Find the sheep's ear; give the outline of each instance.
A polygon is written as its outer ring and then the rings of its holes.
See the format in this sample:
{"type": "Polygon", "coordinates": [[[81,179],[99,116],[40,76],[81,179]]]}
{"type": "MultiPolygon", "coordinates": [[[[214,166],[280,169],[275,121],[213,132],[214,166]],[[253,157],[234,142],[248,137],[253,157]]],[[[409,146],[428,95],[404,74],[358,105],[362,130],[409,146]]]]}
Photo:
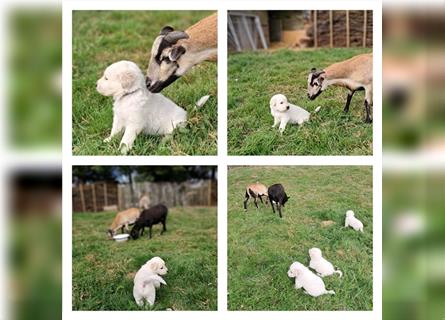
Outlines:
{"type": "Polygon", "coordinates": [[[186,51],[186,49],[182,46],[174,46],[170,52],[169,55],[170,60],[173,61],[177,61],[186,51]]]}
{"type": "Polygon", "coordinates": [[[310,72],[313,73],[317,72],[316,71],[316,68],[312,68],[310,72]]]}
{"type": "Polygon", "coordinates": [[[167,35],[169,33],[174,31],[174,28],[170,26],[166,26],[162,28],[159,34],[160,35],[167,35]]]}

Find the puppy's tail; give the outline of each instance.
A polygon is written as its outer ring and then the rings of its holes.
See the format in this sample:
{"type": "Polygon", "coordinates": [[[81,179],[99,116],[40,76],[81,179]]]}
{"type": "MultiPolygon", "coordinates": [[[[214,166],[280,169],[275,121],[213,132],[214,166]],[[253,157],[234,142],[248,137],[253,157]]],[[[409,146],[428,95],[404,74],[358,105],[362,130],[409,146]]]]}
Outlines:
{"type": "Polygon", "coordinates": [[[210,97],[210,95],[206,95],[202,97],[196,102],[196,104],[195,105],[197,109],[199,109],[207,102],[210,97]]]}
{"type": "Polygon", "coordinates": [[[336,270],[333,272],[339,274],[340,279],[343,275],[342,271],[338,270],[336,270]]]}
{"type": "Polygon", "coordinates": [[[335,295],[335,291],[333,290],[327,290],[326,289],[325,294],[328,294],[335,295]]]}
{"type": "Polygon", "coordinates": [[[316,114],[317,113],[321,110],[321,106],[318,106],[312,113],[312,114],[316,114]]]}

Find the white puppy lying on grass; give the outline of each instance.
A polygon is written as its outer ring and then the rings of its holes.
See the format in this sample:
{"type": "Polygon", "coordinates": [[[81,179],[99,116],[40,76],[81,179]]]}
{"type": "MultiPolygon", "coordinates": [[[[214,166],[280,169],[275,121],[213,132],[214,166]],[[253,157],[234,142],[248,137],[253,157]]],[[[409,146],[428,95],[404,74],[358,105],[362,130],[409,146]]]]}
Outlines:
{"type": "Polygon", "coordinates": [[[354,213],[352,210],[348,210],[346,213],[345,223],[345,227],[351,226],[354,230],[363,232],[363,224],[359,219],[355,218],[354,213]]]}
{"type": "Polygon", "coordinates": [[[325,285],[322,279],[311,271],[304,265],[298,262],[294,262],[290,267],[288,271],[288,276],[292,278],[295,277],[295,288],[298,289],[303,288],[305,293],[315,297],[326,294],[335,294],[334,290],[326,290],[325,285]]]}
{"type": "Polygon", "coordinates": [[[309,250],[309,254],[311,259],[310,262],[309,267],[317,272],[319,276],[323,277],[327,276],[332,275],[337,272],[341,278],[343,274],[340,270],[335,270],[333,265],[322,256],[322,251],[318,248],[312,248],[310,249],[309,250]]]}
{"type": "MultiPolygon", "coordinates": [[[[274,118],[273,128],[280,124],[279,129],[282,134],[285,129],[287,123],[302,125],[304,122],[309,121],[310,117],[310,113],[304,109],[298,106],[288,103],[287,97],[282,94],[277,94],[272,97],[270,101],[270,105],[271,113],[274,118]]],[[[321,108],[320,106],[315,109],[314,113],[318,112],[321,108]]]]}
{"type": "Polygon", "coordinates": [[[97,80],[97,91],[104,96],[112,96],[114,100],[113,111],[113,123],[110,135],[103,142],[108,142],[117,134],[123,130],[125,131],[120,144],[119,148],[122,154],[126,154],[131,148],[138,134],[142,132],[151,135],[162,135],[171,134],[176,127],[180,125],[185,125],[187,116],[186,111],[161,94],[156,94],[150,93],[146,87],[145,78],[142,72],[135,63],[128,61],[119,61],[107,67],[101,79],[97,80]]]}
{"type": "Polygon", "coordinates": [[[154,304],[156,296],[156,288],[159,288],[161,284],[167,285],[166,283],[160,275],[165,275],[168,270],[166,266],[164,261],[159,257],[154,257],[145,263],[138,271],[135,276],[134,281],[133,295],[136,302],[138,306],[143,306],[145,300],[147,302],[152,306],[154,304]]]}

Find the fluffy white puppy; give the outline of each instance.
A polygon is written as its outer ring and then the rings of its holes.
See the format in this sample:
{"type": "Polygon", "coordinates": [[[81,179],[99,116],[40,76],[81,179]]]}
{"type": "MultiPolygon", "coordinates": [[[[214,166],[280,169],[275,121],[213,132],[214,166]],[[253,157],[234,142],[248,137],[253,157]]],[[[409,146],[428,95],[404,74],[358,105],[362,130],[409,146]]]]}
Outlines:
{"type": "Polygon", "coordinates": [[[352,210],[348,210],[346,213],[345,223],[345,227],[351,226],[354,230],[363,232],[363,223],[358,219],[354,216],[354,212],[352,210]]]}
{"type": "MultiPolygon", "coordinates": [[[[274,118],[273,128],[280,124],[279,129],[281,133],[285,130],[287,123],[302,125],[304,122],[309,121],[310,117],[310,113],[304,109],[298,106],[289,103],[286,96],[282,94],[277,94],[272,97],[270,101],[270,105],[271,113],[274,118]]],[[[319,111],[321,107],[317,107],[314,112],[314,113],[319,111]]]]}
{"type": "Polygon", "coordinates": [[[334,290],[326,290],[325,285],[322,279],[311,271],[304,265],[298,262],[294,262],[290,267],[288,271],[288,276],[292,278],[295,277],[295,288],[298,289],[303,288],[305,293],[315,297],[326,294],[335,294],[334,290]]]}
{"type": "Polygon", "coordinates": [[[187,115],[186,111],[161,94],[151,94],[146,87],[145,79],[141,70],[135,63],[128,61],[119,61],[106,68],[102,77],[97,82],[97,91],[104,96],[112,96],[114,100],[113,111],[113,121],[111,133],[103,142],[109,142],[115,135],[124,129],[124,134],[120,143],[120,150],[125,155],[132,147],[134,141],[139,133],[143,133],[151,135],[164,135],[172,133],[175,128],[181,124],[185,124],[187,115]]]}
{"type": "Polygon", "coordinates": [[[333,275],[334,273],[338,273],[341,278],[343,273],[339,270],[335,270],[333,264],[326,260],[322,255],[322,251],[318,248],[312,248],[310,249],[309,250],[309,254],[311,259],[310,262],[309,267],[317,272],[319,276],[323,277],[326,276],[333,275]]]}
{"type": "Polygon", "coordinates": [[[161,284],[167,285],[166,283],[160,275],[165,275],[168,270],[166,266],[164,261],[159,257],[154,257],[145,263],[138,271],[135,276],[134,281],[133,295],[136,302],[138,306],[143,306],[144,302],[145,301],[152,305],[154,304],[156,296],[156,288],[159,288],[161,284]]]}

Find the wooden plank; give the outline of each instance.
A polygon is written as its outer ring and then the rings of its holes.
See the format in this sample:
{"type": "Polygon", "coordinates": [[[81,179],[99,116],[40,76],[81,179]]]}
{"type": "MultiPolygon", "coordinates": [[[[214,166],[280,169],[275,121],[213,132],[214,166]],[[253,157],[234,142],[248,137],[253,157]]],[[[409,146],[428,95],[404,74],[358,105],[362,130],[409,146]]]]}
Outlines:
{"type": "Polygon", "coordinates": [[[346,10],[346,47],[349,48],[350,46],[350,23],[349,14],[349,10],[346,10]]]}
{"type": "Polygon", "coordinates": [[[367,10],[364,10],[364,14],[363,29],[363,46],[365,49],[366,45],[367,31],[367,10]]]}
{"type": "Polygon", "coordinates": [[[107,184],[108,183],[104,182],[104,206],[108,206],[107,191],[107,184]]]}
{"type": "Polygon", "coordinates": [[[249,28],[247,18],[244,16],[242,16],[241,19],[243,23],[244,28],[248,39],[251,46],[254,51],[258,49],[257,48],[254,41],[251,33],[249,28]]]}
{"type": "Polygon", "coordinates": [[[81,199],[82,211],[85,212],[86,212],[85,201],[83,189],[83,185],[81,183],[79,186],[80,197],[81,199]]]}
{"type": "Polygon", "coordinates": [[[331,9],[329,12],[329,17],[330,33],[330,48],[333,48],[334,44],[333,46],[333,13],[331,9]]]}
{"type": "Polygon", "coordinates": [[[235,43],[236,49],[238,52],[242,51],[242,49],[235,29],[231,18],[229,13],[228,18],[228,26],[230,33],[228,34],[231,34],[235,43]]]}
{"type": "Polygon", "coordinates": [[[97,205],[96,198],[95,185],[93,182],[92,187],[92,192],[93,204],[93,208],[94,212],[97,212],[97,205]]]}
{"type": "Polygon", "coordinates": [[[314,29],[314,48],[317,48],[318,44],[318,35],[317,18],[317,10],[314,10],[314,25],[313,23],[314,29]]]}

